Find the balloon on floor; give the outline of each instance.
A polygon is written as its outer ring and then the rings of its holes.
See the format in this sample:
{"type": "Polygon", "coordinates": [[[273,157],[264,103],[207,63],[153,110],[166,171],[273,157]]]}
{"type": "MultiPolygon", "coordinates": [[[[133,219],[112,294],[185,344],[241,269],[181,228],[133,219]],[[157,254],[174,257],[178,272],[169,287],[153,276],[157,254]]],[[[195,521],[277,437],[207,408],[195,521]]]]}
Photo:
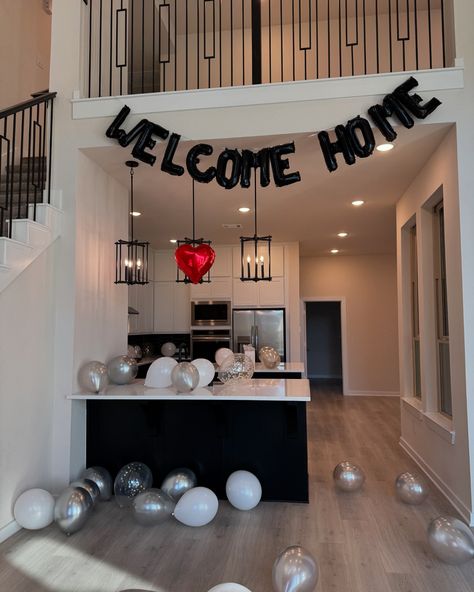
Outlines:
{"type": "Polygon", "coordinates": [[[459,565],[468,561],[474,558],[474,535],[471,530],[465,523],[458,519],[450,516],[442,516],[433,520],[429,526],[427,535],[430,546],[436,556],[443,562],[454,565],[459,565]]]}
{"type": "Polygon", "coordinates": [[[173,515],[177,520],[186,525],[196,527],[205,525],[212,521],[218,510],[218,500],[216,495],[210,489],[203,487],[196,487],[187,491],[180,499],[176,505],[173,515]]]}
{"type": "Polygon", "coordinates": [[[44,528],[53,522],[55,501],[52,495],[44,489],[35,488],[27,490],[20,495],[15,502],[13,511],[15,520],[21,527],[31,530],[36,530],[44,528]]]}
{"type": "Polygon", "coordinates": [[[229,501],[234,507],[240,510],[249,510],[257,506],[260,501],[262,494],[262,488],[260,482],[256,476],[250,472],[245,470],[239,470],[232,473],[228,478],[226,484],[226,494],[229,501]]]}
{"type": "Polygon", "coordinates": [[[252,592],[244,586],[237,583],[231,583],[225,583],[219,584],[210,589],[208,592],[252,592]]]}
{"type": "Polygon", "coordinates": [[[165,493],[159,489],[151,488],[139,494],[133,499],[132,508],[134,517],[137,522],[145,526],[152,526],[164,522],[170,518],[175,506],[175,502],[165,493]]]}
{"type": "Polygon", "coordinates": [[[312,592],[315,588],[317,584],[319,576],[319,570],[318,565],[315,559],[307,550],[300,546],[290,546],[278,556],[274,563],[272,572],[273,586],[275,592],[312,592]]]}
{"type": "Polygon", "coordinates": [[[401,474],[396,478],[395,485],[396,494],[399,500],[407,504],[414,505],[418,505],[424,502],[428,495],[428,489],[426,484],[423,479],[409,472],[406,472],[401,474]]]}
{"type": "Polygon", "coordinates": [[[81,487],[67,487],[60,495],[55,502],[54,513],[54,519],[60,529],[68,535],[72,534],[80,530],[89,516],[93,506],[93,502],[89,493],[81,487]]]}
{"type": "Polygon", "coordinates": [[[348,461],[343,461],[336,466],[333,472],[333,477],[336,487],[340,490],[346,492],[353,492],[359,490],[363,485],[365,481],[365,475],[363,470],[357,465],[348,461]]]}
{"type": "Polygon", "coordinates": [[[98,486],[100,493],[100,501],[106,501],[110,500],[112,496],[112,492],[113,484],[112,478],[108,470],[102,467],[97,466],[93,466],[88,468],[84,470],[81,476],[82,479],[88,479],[94,482],[98,486]]]}
{"type": "Polygon", "coordinates": [[[81,479],[70,483],[70,487],[81,487],[87,491],[90,495],[92,499],[94,505],[99,501],[100,497],[100,492],[99,488],[95,482],[89,479],[81,479]]]}
{"type": "Polygon", "coordinates": [[[195,473],[191,470],[187,468],[178,468],[168,473],[161,484],[161,490],[165,492],[168,495],[176,502],[189,490],[197,486],[197,479],[195,473]]]}
{"type": "Polygon", "coordinates": [[[137,462],[132,462],[121,468],[116,477],[114,483],[114,487],[115,499],[120,507],[132,506],[133,498],[152,486],[152,473],[148,466],[143,463],[137,462]]]}

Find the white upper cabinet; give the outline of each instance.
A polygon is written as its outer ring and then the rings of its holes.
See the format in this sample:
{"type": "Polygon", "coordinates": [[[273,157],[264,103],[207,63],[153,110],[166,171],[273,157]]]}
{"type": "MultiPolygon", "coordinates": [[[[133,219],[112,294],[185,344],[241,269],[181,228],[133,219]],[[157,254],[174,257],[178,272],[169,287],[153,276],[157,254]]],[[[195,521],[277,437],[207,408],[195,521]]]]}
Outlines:
{"type": "MultiPolygon", "coordinates": [[[[271,245],[271,273],[272,277],[284,277],[284,247],[281,245],[271,245]]],[[[233,278],[241,278],[241,252],[240,247],[233,247],[233,278]]],[[[262,255],[266,258],[268,250],[262,248],[259,252],[258,256],[262,255]]],[[[241,283],[247,283],[246,281],[241,283]]]]}
{"type": "Polygon", "coordinates": [[[155,282],[154,287],[154,332],[162,333],[167,332],[189,332],[190,326],[190,305],[189,286],[181,283],[171,282],[155,282]]]}
{"type": "Polygon", "coordinates": [[[211,278],[224,277],[230,277],[232,274],[232,247],[226,246],[213,246],[216,256],[215,261],[211,269],[211,278]]]}
{"type": "Polygon", "coordinates": [[[168,250],[164,251],[154,251],[153,281],[176,281],[177,273],[177,265],[174,256],[174,250],[168,250]]]}
{"type": "Polygon", "coordinates": [[[129,305],[138,311],[139,315],[129,315],[129,333],[151,333],[154,329],[154,324],[153,295],[154,289],[153,282],[145,285],[132,285],[128,287],[129,305]]]}
{"type": "Polygon", "coordinates": [[[211,270],[211,283],[191,284],[190,293],[191,300],[207,300],[232,299],[232,282],[231,277],[214,277],[211,270]]]}

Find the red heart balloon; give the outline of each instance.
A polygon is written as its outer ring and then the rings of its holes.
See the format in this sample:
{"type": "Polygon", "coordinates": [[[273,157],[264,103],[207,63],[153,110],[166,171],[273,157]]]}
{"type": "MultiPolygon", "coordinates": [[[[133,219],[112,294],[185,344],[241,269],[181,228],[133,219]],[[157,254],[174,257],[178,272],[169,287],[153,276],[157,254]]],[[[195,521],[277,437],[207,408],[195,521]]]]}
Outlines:
{"type": "Polygon", "coordinates": [[[190,244],[183,244],[175,250],[175,259],[179,268],[190,279],[193,284],[199,283],[201,279],[209,270],[213,264],[215,259],[215,252],[208,244],[201,244],[196,247],[190,244]]]}

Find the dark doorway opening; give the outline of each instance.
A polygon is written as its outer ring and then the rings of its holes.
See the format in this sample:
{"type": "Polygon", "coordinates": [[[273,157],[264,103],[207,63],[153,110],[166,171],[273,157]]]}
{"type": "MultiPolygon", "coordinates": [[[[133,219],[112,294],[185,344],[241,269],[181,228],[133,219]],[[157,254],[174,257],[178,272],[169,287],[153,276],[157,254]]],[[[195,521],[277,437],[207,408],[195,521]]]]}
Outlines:
{"type": "Polygon", "coordinates": [[[310,380],[320,386],[329,385],[332,391],[342,393],[343,381],[342,350],[341,325],[341,303],[337,301],[318,301],[314,302],[306,302],[306,335],[307,375],[310,380]]]}

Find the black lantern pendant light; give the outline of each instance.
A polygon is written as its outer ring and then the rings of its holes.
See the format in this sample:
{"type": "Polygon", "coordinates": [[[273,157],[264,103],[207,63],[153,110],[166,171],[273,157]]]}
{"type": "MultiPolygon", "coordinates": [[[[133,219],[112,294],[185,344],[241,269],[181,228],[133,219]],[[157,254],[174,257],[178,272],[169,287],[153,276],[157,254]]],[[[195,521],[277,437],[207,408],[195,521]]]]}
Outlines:
{"type": "Polygon", "coordinates": [[[119,240],[115,243],[116,251],[116,276],[115,283],[133,285],[137,284],[142,285],[148,284],[148,255],[149,243],[145,241],[139,241],[134,239],[133,226],[134,199],[133,188],[133,183],[134,169],[139,166],[137,161],[128,161],[124,164],[130,168],[130,199],[129,222],[129,240],[119,240]]]}
{"type": "Polygon", "coordinates": [[[257,182],[256,175],[254,175],[254,235],[250,237],[240,237],[241,247],[241,281],[271,281],[271,244],[272,236],[258,236],[257,231],[257,182]]]}
{"type": "MultiPolygon", "coordinates": [[[[191,245],[192,247],[196,247],[200,245],[211,245],[212,241],[203,239],[203,238],[196,239],[195,225],[195,182],[192,178],[192,238],[177,239],[177,249],[183,245],[191,245]]],[[[190,278],[182,272],[178,266],[177,268],[177,273],[176,282],[185,284],[192,283],[190,278]]],[[[210,283],[211,279],[210,270],[199,280],[199,283],[210,283]]]]}

